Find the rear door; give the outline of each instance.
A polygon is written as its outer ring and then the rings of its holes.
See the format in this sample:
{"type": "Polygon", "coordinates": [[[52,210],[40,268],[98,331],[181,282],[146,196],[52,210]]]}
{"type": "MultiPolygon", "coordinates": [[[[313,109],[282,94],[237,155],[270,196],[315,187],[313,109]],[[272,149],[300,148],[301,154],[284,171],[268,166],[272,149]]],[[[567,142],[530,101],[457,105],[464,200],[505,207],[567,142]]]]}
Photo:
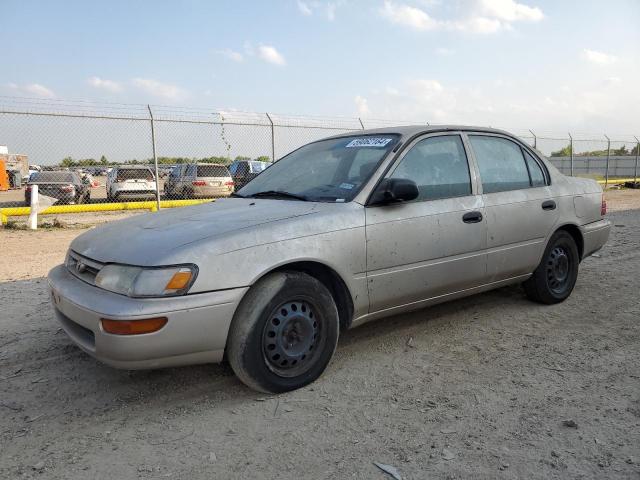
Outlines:
{"type": "Polygon", "coordinates": [[[415,304],[423,300],[481,285],[486,280],[486,227],[482,197],[477,192],[475,169],[470,168],[460,133],[427,135],[414,141],[387,174],[387,178],[406,178],[416,182],[420,193],[416,200],[392,205],[366,207],[367,272],[371,312],[415,304]]]}
{"type": "Polygon", "coordinates": [[[549,185],[549,175],[544,167],[527,148],[511,139],[498,135],[469,133],[468,138],[478,167],[487,217],[487,246],[488,250],[487,263],[489,282],[498,281],[530,273],[535,269],[545,248],[545,240],[558,219],[558,210],[549,185]]]}

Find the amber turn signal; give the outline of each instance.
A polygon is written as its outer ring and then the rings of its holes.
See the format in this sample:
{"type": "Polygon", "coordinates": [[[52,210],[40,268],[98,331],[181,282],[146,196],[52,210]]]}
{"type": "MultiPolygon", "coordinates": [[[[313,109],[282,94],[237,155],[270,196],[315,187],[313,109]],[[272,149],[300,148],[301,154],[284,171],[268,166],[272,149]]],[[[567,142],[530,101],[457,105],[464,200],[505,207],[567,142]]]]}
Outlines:
{"type": "Polygon", "coordinates": [[[159,318],[154,318],[138,320],[121,320],[101,319],[101,322],[103,330],[108,333],[118,335],[133,335],[151,333],[160,330],[168,321],[166,317],[157,317],[159,318]]]}
{"type": "Polygon", "coordinates": [[[180,290],[184,288],[188,285],[192,275],[191,271],[179,271],[173,275],[173,276],[167,284],[164,290],[180,290]]]}

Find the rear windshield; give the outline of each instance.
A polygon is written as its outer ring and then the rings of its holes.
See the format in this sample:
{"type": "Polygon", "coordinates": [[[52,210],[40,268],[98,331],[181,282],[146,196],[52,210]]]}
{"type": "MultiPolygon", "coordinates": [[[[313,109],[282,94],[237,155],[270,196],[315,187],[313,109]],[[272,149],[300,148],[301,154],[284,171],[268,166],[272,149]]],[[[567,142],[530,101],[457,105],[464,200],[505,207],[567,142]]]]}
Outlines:
{"type": "Polygon", "coordinates": [[[59,182],[74,183],[74,177],[73,173],[67,172],[36,172],[31,175],[29,179],[30,182],[40,182],[44,183],[53,182],[59,182]]]}
{"type": "Polygon", "coordinates": [[[197,177],[228,177],[230,176],[229,172],[225,166],[213,165],[197,165],[197,177]]]}
{"type": "Polygon", "coordinates": [[[117,174],[117,181],[123,181],[131,179],[135,179],[152,180],[154,179],[153,173],[148,169],[118,169],[117,174]]]}
{"type": "Polygon", "coordinates": [[[266,169],[269,164],[270,163],[259,161],[250,161],[249,164],[250,164],[250,168],[252,173],[259,173],[266,169]]]}

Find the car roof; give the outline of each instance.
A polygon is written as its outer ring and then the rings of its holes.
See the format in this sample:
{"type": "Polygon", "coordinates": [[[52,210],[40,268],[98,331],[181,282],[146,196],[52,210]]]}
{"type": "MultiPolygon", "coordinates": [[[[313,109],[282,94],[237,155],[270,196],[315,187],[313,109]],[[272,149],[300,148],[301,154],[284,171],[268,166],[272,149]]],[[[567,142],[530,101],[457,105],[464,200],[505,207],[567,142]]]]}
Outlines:
{"type": "Polygon", "coordinates": [[[119,166],[113,167],[114,170],[121,169],[144,169],[151,170],[151,166],[132,165],[130,166],[119,166]]]}
{"type": "Polygon", "coordinates": [[[220,166],[224,167],[228,166],[224,164],[215,163],[199,162],[201,163],[196,163],[197,166],[220,166]]]}
{"type": "Polygon", "coordinates": [[[459,125],[408,125],[404,126],[387,127],[372,129],[358,130],[328,137],[326,138],[339,138],[349,136],[387,134],[398,134],[405,138],[421,134],[452,131],[467,131],[491,133],[506,135],[513,138],[518,138],[514,135],[504,130],[486,127],[459,125]]]}

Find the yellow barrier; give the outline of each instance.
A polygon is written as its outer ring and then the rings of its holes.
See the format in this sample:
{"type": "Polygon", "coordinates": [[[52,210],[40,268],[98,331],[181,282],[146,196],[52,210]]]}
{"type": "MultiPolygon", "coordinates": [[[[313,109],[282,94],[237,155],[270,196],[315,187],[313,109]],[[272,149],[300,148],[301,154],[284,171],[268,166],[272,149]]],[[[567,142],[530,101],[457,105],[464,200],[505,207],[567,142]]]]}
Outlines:
{"type": "MultiPolygon", "coordinates": [[[[609,178],[608,183],[610,185],[623,183],[628,182],[632,182],[635,180],[632,178],[609,178]]],[[[598,180],[596,181],[600,184],[605,184],[605,180],[598,180]]]]}
{"type": "MultiPolygon", "coordinates": [[[[157,211],[157,206],[156,201],[143,201],[141,202],[96,203],[92,204],[68,205],[55,205],[48,208],[39,213],[41,215],[64,213],[79,213],[108,211],[141,210],[157,211]]],[[[160,201],[161,208],[173,208],[200,204],[208,202],[215,201],[214,199],[198,199],[196,200],[164,200],[160,201]]],[[[28,216],[30,213],[30,207],[16,207],[12,208],[0,208],[0,223],[6,224],[9,216],[28,216]]]]}

